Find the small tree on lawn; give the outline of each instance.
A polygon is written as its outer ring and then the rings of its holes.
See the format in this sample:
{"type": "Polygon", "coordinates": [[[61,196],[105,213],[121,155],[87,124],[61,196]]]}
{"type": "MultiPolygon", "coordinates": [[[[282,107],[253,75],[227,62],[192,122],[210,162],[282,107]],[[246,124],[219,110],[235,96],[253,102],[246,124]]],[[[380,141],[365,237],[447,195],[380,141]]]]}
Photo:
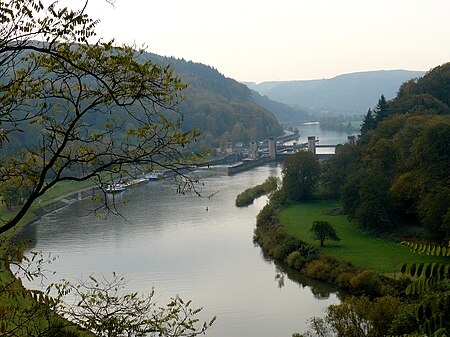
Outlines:
{"type": "Polygon", "coordinates": [[[327,221],[318,220],[313,222],[311,229],[310,229],[313,235],[313,239],[316,240],[320,240],[320,246],[323,247],[324,245],[324,241],[327,239],[336,241],[340,241],[340,239],[337,234],[335,228],[327,221]]]}

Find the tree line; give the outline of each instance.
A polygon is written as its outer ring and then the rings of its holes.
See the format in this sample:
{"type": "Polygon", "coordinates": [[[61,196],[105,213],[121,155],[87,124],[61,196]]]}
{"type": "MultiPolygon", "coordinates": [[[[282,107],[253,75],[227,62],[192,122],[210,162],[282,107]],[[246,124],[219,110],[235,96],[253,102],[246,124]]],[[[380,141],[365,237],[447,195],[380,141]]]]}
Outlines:
{"type": "MultiPolygon", "coordinates": [[[[310,276],[332,282],[360,296],[347,298],[342,304],[328,307],[326,318],[312,318],[310,331],[298,336],[379,336],[384,335],[445,336],[450,328],[450,296],[449,287],[450,271],[448,261],[450,254],[450,127],[449,105],[450,62],[432,70],[422,78],[409,81],[402,85],[396,98],[390,101],[381,96],[376,106],[367,112],[356,144],[344,144],[337,147],[335,157],[320,163],[312,153],[302,152],[289,156],[283,164],[281,188],[272,194],[270,201],[258,214],[254,240],[261,245],[266,254],[310,276]],[[340,199],[345,213],[364,230],[379,235],[393,234],[395,239],[413,241],[405,244],[413,251],[442,257],[441,262],[404,264],[401,271],[411,279],[396,279],[367,270],[363,272],[343,261],[337,261],[331,257],[321,256],[317,250],[298,238],[291,236],[279,222],[278,212],[289,203],[303,202],[320,198],[340,199]],[[417,243],[423,241],[433,243],[417,243]]],[[[316,222],[311,230],[318,240],[326,239],[324,229],[320,238],[316,222]]],[[[329,237],[339,239],[333,231],[329,237]]]]}
{"type": "Polygon", "coordinates": [[[356,145],[347,144],[337,147],[335,156],[324,165],[323,183],[330,195],[340,198],[347,214],[365,228],[376,231],[398,228],[402,226],[416,226],[426,228],[432,239],[446,243],[450,238],[450,136],[449,98],[450,62],[432,70],[422,78],[409,81],[402,85],[396,98],[388,102],[382,95],[373,111],[369,109],[362,124],[360,137],[356,145]]]}

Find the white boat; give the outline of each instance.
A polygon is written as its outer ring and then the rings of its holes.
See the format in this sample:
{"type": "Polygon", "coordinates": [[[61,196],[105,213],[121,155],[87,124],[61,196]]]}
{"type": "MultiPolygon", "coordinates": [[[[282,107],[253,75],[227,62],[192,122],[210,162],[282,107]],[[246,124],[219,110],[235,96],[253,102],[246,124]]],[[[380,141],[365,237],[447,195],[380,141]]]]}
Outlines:
{"type": "Polygon", "coordinates": [[[123,191],[126,189],[126,185],[121,183],[116,183],[114,184],[108,184],[105,190],[108,193],[115,193],[123,191]]]}
{"type": "Polygon", "coordinates": [[[164,178],[164,174],[162,173],[157,172],[153,171],[153,172],[148,173],[145,175],[145,179],[152,181],[159,180],[164,178]]]}
{"type": "Polygon", "coordinates": [[[127,186],[137,186],[143,183],[148,181],[147,179],[143,178],[138,178],[136,179],[130,180],[127,184],[127,186]]]}

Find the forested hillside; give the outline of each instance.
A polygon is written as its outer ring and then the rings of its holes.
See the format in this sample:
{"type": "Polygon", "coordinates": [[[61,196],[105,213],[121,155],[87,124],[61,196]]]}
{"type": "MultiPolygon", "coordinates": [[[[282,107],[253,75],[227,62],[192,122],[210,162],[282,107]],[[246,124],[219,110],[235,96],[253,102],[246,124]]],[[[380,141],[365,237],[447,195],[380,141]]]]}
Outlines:
{"type": "Polygon", "coordinates": [[[266,95],[271,99],[290,105],[305,109],[325,110],[343,112],[355,112],[364,113],[368,108],[372,106],[374,101],[383,93],[388,100],[394,98],[400,85],[407,80],[425,75],[423,71],[416,71],[395,70],[391,71],[381,71],[363,72],[340,75],[330,79],[294,81],[266,82],[257,84],[253,83],[245,83],[252,89],[258,91],[261,95],[266,95]]]}
{"type": "Polygon", "coordinates": [[[295,123],[308,121],[317,120],[317,116],[307,111],[298,109],[283,103],[278,102],[270,99],[269,97],[261,95],[256,91],[252,89],[252,96],[254,101],[267,110],[273,112],[278,119],[282,123],[289,124],[295,124],[295,123]]]}
{"type": "Polygon", "coordinates": [[[198,63],[172,58],[167,58],[151,54],[146,54],[142,56],[160,64],[169,64],[173,67],[176,74],[181,77],[183,83],[188,84],[185,94],[185,98],[179,107],[184,116],[183,128],[187,130],[195,128],[200,130],[203,134],[203,142],[210,145],[219,145],[219,141],[248,141],[252,138],[261,139],[282,134],[282,129],[273,113],[260,106],[252,97],[252,92],[244,85],[232,79],[225,77],[214,68],[198,63]]]}
{"type": "Polygon", "coordinates": [[[394,99],[389,101],[382,96],[373,111],[369,110],[366,116],[361,130],[362,134],[357,145],[345,145],[337,149],[338,154],[328,162],[325,174],[328,190],[341,198],[348,214],[366,228],[377,231],[407,226],[412,227],[423,227],[435,239],[446,243],[450,238],[450,66],[450,62],[433,69],[423,77],[405,82],[394,99]]]}
{"type": "MultiPolygon", "coordinates": [[[[183,99],[178,109],[183,115],[181,128],[186,131],[194,129],[198,130],[201,134],[196,143],[189,145],[199,150],[203,150],[218,146],[229,141],[238,141],[247,142],[251,139],[260,140],[282,134],[282,129],[275,115],[255,102],[252,92],[244,85],[232,79],[226,78],[214,68],[201,64],[173,58],[168,58],[148,53],[144,53],[140,56],[142,61],[149,60],[156,64],[169,65],[174,70],[174,74],[180,77],[182,83],[187,84],[187,88],[182,91],[183,99]]],[[[37,138],[33,136],[35,130],[28,123],[22,123],[18,129],[30,136],[25,138],[13,135],[7,152],[14,153],[32,144],[37,138]]],[[[107,115],[96,117],[89,121],[92,125],[92,129],[101,128],[106,121],[107,115]]],[[[110,111],[120,117],[122,113],[119,109],[110,111]]],[[[132,128],[133,121],[127,119],[126,124],[132,128]]]]}

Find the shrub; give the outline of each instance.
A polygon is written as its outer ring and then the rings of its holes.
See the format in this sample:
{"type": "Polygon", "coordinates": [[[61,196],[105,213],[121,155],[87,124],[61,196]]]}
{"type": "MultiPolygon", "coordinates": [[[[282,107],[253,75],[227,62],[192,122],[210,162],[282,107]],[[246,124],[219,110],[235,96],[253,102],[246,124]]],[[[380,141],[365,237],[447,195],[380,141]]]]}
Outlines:
{"type": "Polygon", "coordinates": [[[307,265],[304,270],[306,275],[312,278],[322,280],[328,280],[331,272],[332,268],[330,264],[323,260],[314,260],[308,264],[307,265]]]}
{"type": "Polygon", "coordinates": [[[275,177],[268,177],[263,184],[258,185],[248,189],[238,195],[235,202],[236,206],[241,207],[247,206],[253,203],[255,199],[265,194],[268,194],[276,190],[278,186],[278,179],[275,177]]]}
{"type": "Polygon", "coordinates": [[[288,254],[288,248],[285,244],[281,243],[281,244],[276,245],[273,251],[273,258],[277,260],[284,260],[285,258],[288,254]]]}
{"type": "Polygon", "coordinates": [[[268,226],[274,224],[276,220],[276,210],[272,205],[268,204],[261,209],[257,216],[257,226],[268,226]]]}
{"type": "Polygon", "coordinates": [[[341,272],[336,278],[336,284],[340,287],[346,289],[352,288],[351,287],[351,281],[355,276],[355,274],[350,272],[341,272]]]}
{"type": "Polygon", "coordinates": [[[377,296],[380,292],[382,284],[380,280],[378,275],[373,271],[369,270],[365,270],[358,274],[350,281],[352,288],[356,293],[365,294],[371,297],[377,296]]]}
{"type": "Polygon", "coordinates": [[[294,251],[287,256],[286,261],[286,262],[288,266],[297,270],[298,270],[302,269],[305,264],[305,260],[301,255],[299,251],[294,251]]]}

